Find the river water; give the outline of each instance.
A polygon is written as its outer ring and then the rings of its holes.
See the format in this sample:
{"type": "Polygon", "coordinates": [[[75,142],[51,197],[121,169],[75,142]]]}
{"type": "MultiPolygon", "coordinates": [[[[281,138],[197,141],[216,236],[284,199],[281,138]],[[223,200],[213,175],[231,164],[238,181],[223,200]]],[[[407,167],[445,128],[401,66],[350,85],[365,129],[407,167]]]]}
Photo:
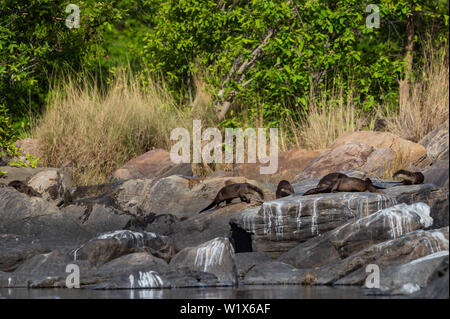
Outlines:
{"type": "Polygon", "coordinates": [[[375,297],[366,295],[364,290],[358,287],[340,286],[342,287],[316,286],[282,285],[278,286],[253,285],[251,286],[242,286],[235,288],[228,287],[216,288],[189,288],[167,289],[132,289],[110,290],[74,289],[44,289],[10,288],[0,288],[0,298],[39,299],[45,298],[52,299],[358,299],[373,298],[375,297]]]}

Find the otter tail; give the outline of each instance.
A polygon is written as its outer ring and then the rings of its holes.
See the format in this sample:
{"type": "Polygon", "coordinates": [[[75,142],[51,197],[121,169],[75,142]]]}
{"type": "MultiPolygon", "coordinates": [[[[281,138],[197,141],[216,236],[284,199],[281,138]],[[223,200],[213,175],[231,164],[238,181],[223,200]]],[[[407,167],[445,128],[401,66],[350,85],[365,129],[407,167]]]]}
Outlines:
{"type": "Polygon", "coordinates": [[[210,209],[216,205],[215,199],[212,203],[205,208],[199,212],[199,214],[204,212],[210,209]]]}
{"type": "Polygon", "coordinates": [[[331,191],[331,188],[328,186],[324,186],[326,187],[320,187],[311,189],[304,193],[302,196],[317,194],[322,193],[326,193],[331,191]]]}
{"type": "Polygon", "coordinates": [[[408,177],[412,174],[411,173],[405,170],[402,169],[397,171],[393,174],[393,178],[403,178],[408,177]]]}
{"type": "Polygon", "coordinates": [[[385,188],[380,186],[374,185],[371,179],[370,178],[366,178],[366,181],[370,183],[374,188],[379,189],[385,189],[385,188]]]}
{"type": "Polygon", "coordinates": [[[259,188],[251,184],[248,184],[248,187],[252,190],[260,195],[261,199],[265,200],[264,199],[264,195],[263,191],[259,188]]]}

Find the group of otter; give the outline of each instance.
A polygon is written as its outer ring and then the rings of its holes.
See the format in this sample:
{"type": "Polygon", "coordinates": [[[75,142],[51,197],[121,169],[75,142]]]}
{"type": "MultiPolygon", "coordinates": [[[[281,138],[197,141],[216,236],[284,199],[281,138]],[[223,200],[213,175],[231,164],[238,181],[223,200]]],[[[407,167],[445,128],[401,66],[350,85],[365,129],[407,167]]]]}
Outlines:
{"type": "MultiPolygon", "coordinates": [[[[327,175],[320,179],[319,183],[316,187],[305,192],[303,196],[322,193],[341,192],[366,192],[383,193],[384,188],[374,185],[369,178],[363,179],[348,176],[342,173],[335,172],[327,175]]],[[[234,198],[240,198],[241,202],[251,203],[248,195],[257,194],[264,200],[263,190],[249,183],[227,183],[218,193],[212,203],[198,213],[204,212],[214,207],[219,207],[219,204],[225,201],[226,204],[230,204],[234,198]]],[[[404,170],[399,170],[394,173],[393,178],[397,178],[402,179],[401,183],[405,185],[420,184],[424,182],[424,175],[419,172],[411,172],[404,170]]],[[[279,182],[275,195],[277,199],[294,194],[295,192],[291,184],[285,180],[279,182]]]]}

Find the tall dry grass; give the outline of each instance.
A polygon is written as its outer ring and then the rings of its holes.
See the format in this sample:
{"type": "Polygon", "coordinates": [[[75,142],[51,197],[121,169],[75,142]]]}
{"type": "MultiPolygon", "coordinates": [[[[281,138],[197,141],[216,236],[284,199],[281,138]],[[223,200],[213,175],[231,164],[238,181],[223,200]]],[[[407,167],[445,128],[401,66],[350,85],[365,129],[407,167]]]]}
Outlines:
{"type": "Polygon", "coordinates": [[[345,134],[373,126],[373,122],[360,111],[359,111],[354,102],[353,96],[349,94],[345,98],[343,89],[333,90],[330,95],[320,94],[319,99],[315,98],[313,93],[310,94],[307,110],[303,120],[297,121],[290,116],[286,117],[281,124],[281,132],[282,130],[281,142],[286,145],[285,148],[303,148],[313,150],[326,148],[331,144],[339,137],[345,134]],[[290,139],[285,137],[290,135],[290,139]]]}
{"type": "Polygon", "coordinates": [[[449,61],[448,48],[441,50],[434,50],[430,47],[425,50],[424,55],[425,62],[423,69],[417,79],[411,83],[409,97],[406,102],[399,105],[399,109],[395,112],[391,111],[389,107],[385,106],[381,108],[379,113],[384,114],[386,123],[386,130],[407,139],[416,142],[420,141],[425,135],[447,120],[449,115],[449,61]]]}
{"type": "Polygon", "coordinates": [[[32,135],[40,140],[43,165],[58,167],[71,163],[74,183],[81,185],[105,182],[113,171],[132,158],[154,148],[162,147],[168,150],[175,141],[170,141],[170,131],[179,126],[192,131],[192,119],[199,119],[206,125],[213,126],[214,114],[210,108],[210,101],[205,85],[201,80],[197,81],[197,94],[191,106],[180,107],[163,85],[152,82],[144,88],[132,77],[124,73],[119,73],[105,91],[94,85],[95,81],[86,77],[80,85],[70,77],[53,87],[45,112],[41,118],[35,121],[32,135]]]}

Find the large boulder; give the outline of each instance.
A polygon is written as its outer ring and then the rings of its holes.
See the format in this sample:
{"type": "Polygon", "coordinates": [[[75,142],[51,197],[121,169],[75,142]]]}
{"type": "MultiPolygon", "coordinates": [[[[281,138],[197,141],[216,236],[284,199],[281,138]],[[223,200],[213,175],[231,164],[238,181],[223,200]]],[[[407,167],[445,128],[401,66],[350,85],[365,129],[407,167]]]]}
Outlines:
{"type": "Polygon", "coordinates": [[[74,260],[89,260],[90,263],[97,266],[104,264],[109,261],[124,255],[136,252],[147,252],[168,262],[172,258],[174,251],[169,242],[167,237],[148,232],[134,232],[127,230],[120,230],[102,234],[90,240],[73,251],[74,260]]]}
{"type": "Polygon", "coordinates": [[[370,264],[374,264],[378,266],[381,271],[386,268],[407,263],[416,259],[435,253],[442,251],[448,251],[449,247],[449,228],[445,228],[427,231],[423,230],[416,230],[398,238],[389,240],[366,248],[342,260],[325,265],[313,273],[316,278],[315,284],[323,285],[324,284],[357,285],[362,285],[367,277],[366,266],[370,264]]]}
{"type": "Polygon", "coordinates": [[[432,277],[446,260],[448,264],[448,251],[441,251],[416,259],[404,264],[383,269],[380,273],[380,289],[382,293],[391,295],[400,294],[411,294],[427,286],[431,280],[432,277]]]}
{"type": "Polygon", "coordinates": [[[421,144],[412,142],[390,133],[386,132],[362,131],[357,131],[342,136],[335,140],[333,144],[329,147],[332,149],[349,143],[357,142],[366,144],[375,148],[389,148],[396,154],[401,156],[406,162],[414,164],[423,161],[427,154],[426,150],[421,144]]]}
{"type": "Polygon", "coordinates": [[[193,176],[189,165],[177,165],[170,160],[170,153],[162,149],[154,149],[128,161],[124,166],[116,170],[113,174],[113,178],[122,180],[137,179],[153,179],[165,174],[166,173],[171,170],[171,174],[177,174],[193,176]]]}
{"type": "Polygon", "coordinates": [[[449,120],[437,127],[432,131],[426,135],[423,139],[418,142],[422,145],[426,148],[427,156],[434,162],[441,160],[446,160],[448,163],[449,155],[449,120]]]}
{"type": "Polygon", "coordinates": [[[435,198],[442,193],[432,185],[422,184],[424,185],[398,186],[389,188],[384,191],[385,195],[377,193],[328,193],[306,196],[299,194],[292,195],[278,200],[264,202],[260,209],[236,214],[231,220],[242,228],[253,232],[253,247],[255,251],[265,251],[275,259],[283,253],[293,248],[304,241],[332,230],[350,221],[354,221],[380,210],[401,203],[409,204],[423,201],[431,207],[435,198]]]}
{"type": "Polygon", "coordinates": [[[298,268],[314,268],[323,266],[343,259],[363,249],[384,241],[397,238],[415,230],[426,228],[432,225],[433,221],[430,215],[430,207],[424,203],[417,203],[410,205],[402,203],[376,212],[372,214],[352,222],[347,223],[329,232],[311,239],[297,246],[279,257],[278,260],[292,265],[298,268]]]}
{"type": "Polygon", "coordinates": [[[0,188],[0,233],[21,235],[33,239],[39,239],[41,243],[54,248],[65,246],[76,246],[102,233],[110,231],[122,229],[135,218],[116,209],[96,204],[92,205],[89,209],[83,206],[71,205],[62,209],[58,209],[54,203],[38,197],[30,197],[17,191],[13,188],[9,187],[0,188]]]}
{"type": "Polygon", "coordinates": [[[234,260],[234,250],[228,238],[219,237],[195,247],[187,247],[174,256],[170,263],[170,266],[175,269],[186,267],[192,270],[213,273],[221,281],[226,284],[233,285],[238,285],[237,269],[234,260]]]}
{"type": "Polygon", "coordinates": [[[324,150],[312,150],[297,149],[279,153],[278,158],[278,169],[276,173],[272,174],[260,174],[260,167],[264,167],[268,164],[254,163],[247,163],[237,164],[232,172],[234,176],[243,176],[249,179],[255,180],[262,183],[267,183],[278,184],[279,181],[284,179],[290,181],[298,174],[298,172],[303,170],[309,162],[321,154],[324,150]]]}
{"type": "Polygon", "coordinates": [[[186,218],[194,216],[213,201],[219,190],[224,187],[226,182],[241,183],[246,182],[257,185],[257,183],[242,177],[222,177],[206,179],[200,178],[188,178],[174,175],[156,180],[130,180],[123,183],[119,188],[115,197],[115,201],[121,210],[129,212],[133,214],[139,214],[139,211],[144,212],[144,215],[151,212],[157,215],[166,214],[170,214],[179,218],[186,218]]]}
{"type": "Polygon", "coordinates": [[[309,164],[293,179],[292,183],[298,183],[306,179],[315,178],[321,178],[329,173],[338,171],[342,172],[352,170],[357,170],[362,172],[366,175],[381,175],[386,168],[391,166],[394,154],[392,150],[388,148],[378,148],[359,142],[351,142],[347,144],[337,146],[324,152],[309,162],[309,164]]]}

